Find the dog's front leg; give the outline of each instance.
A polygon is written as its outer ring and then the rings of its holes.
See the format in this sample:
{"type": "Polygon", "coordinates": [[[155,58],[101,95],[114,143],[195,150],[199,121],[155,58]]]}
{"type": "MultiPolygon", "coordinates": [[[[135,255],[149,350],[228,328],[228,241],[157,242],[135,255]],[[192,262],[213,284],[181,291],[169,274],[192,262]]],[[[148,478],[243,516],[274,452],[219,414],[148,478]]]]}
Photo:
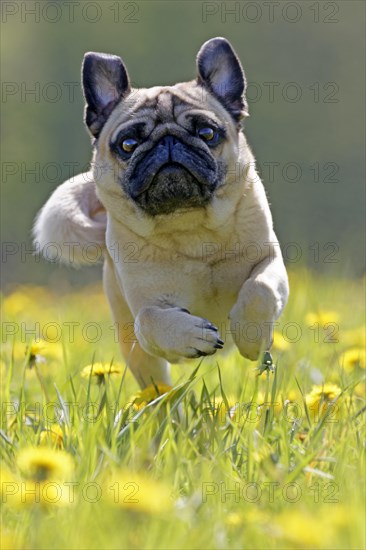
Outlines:
{"type": "Polygon", "coordinates": [[[142,348],[147,352],[157,356],[166,358],[169,362],[174,363],[178,362],[185,358],[195,358],[214,354],[217,349],[221,349],[224,343],[221,339],[217,328],[207,320],[190,314],[187,310],[179,307],[153,305],[142,308],[135,319],[135,332],[142,348]]]}
{"type": "Polygon", "coordinates": [[[113,315],[118,332],[118,341],[123,355],[129,368],[139,384],[143,388],[152,383],[162,383],[171,384],[171,381],[168,363],[163,358],[153,356],[143,350],[140,345],[134,332],[134,320],[130,310],[122,294],[115,274],[113,262],[109,255],[106,254],[103,277],[104,281],[104,287],[113,315]]]}
{"type": "Polygon", "coordinates": [[[251,360],[256,360],[262,351],[269,350],[273,339],[273,323],[280,315],[287,301],[289,291],[287,273],[281,256],[277,253],[274,257],[267,257],[254,267],[249,277],[243,285],[239,293],[238,298],[229,315],[233,338],[241,354],[251,360]]]}

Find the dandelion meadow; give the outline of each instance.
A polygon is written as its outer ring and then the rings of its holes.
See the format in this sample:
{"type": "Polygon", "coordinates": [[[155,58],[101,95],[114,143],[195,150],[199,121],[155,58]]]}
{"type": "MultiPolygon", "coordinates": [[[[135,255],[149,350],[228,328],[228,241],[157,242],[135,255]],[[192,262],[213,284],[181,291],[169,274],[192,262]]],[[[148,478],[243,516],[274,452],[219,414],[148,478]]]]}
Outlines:
{"type": "MultiPolygon", "coordinates": [[[[9,550],[272,549],[358,550],[366,548],[365,472],[366,370],[365,341],[365,127],[365,2],[357,0],[193,1],[130,0],[74,1],[4,0],[1,4],[1,129],[1,235],[2,239],[0,389],[0,548],[9,550]],[[174,123],[168,123],[166,145],[182,152],[180,139],[229,159],[216,167],[233,185],[256,170],[264,188],[290,281],[290,299],[274,330],[273,346],[253,363],[225,345],[220,352],[172,367],[172,382],[155,380],[140,389],[121,355],[117,340],[119,332],[102,289],[103,232],[79,238],[95,225],[79,226],[78,237],[66,238],[68,225],[60,223],[61,248],[53,230],[62,210],[58,197],[43,243],[31,235],[37,214],[60,183],[92,169],[112,188],[113,175],[122,184],[127,149],[151,153],[154,139],[163,139],[167,112],[173,113],[174,123]],[[241,158],[229,112],[236,118],[243,103],[238,95],[244,82],[233,59],[212,55],[211,62],[196,62],[202,44],[215,37],[224,37],[233,47],[245,73],[245,138],[256,160],[248,153],[244,166],[234,160],[241,158]],[[194,90],[172,100],[164,93],[153,115],[154,95],[140,103],[137,90],[191,81],[212,74],[198,100],[194,90]],[[88,99],[83,93],[82,63],[86,52],[103,52],[124,60],[98,78],[85,78],[88,99]],[[81,258],[95,267],[72,269],[59,263],[63,250],[72,261],[81,258]],[[212,91],[223,97],[224,120],[210,110],[212,91]],[[94,137],[108,117],[104,145],[93,140],[85,122],[86,114],[94,137]],[[122,96],[126,106],[112,133],[113,107],[122,96]],[[185,122],[189,105],[179,104],[192,96],[194,118],[185,122]],[[236,76],[217,81],[231,66],[236,76]],[[109,76],[119,76],[118,86],[108,84],[109,76]],[[128,74],[132,91],[125,96],[128,74]],[[122,136],[126,121],[132,132],[122,136]],[[128,115],[139,104],[141,114],[128,115]],[[197,110],[210,118],[196,118],[197,110]]],[[[198,209],[176,233],[170,217],[166,219],[173,243],[183,238],[184,246],[172,251],[165,270],[178,269],[177,281],[199,281],[185,261],[186,237],[198,242],[204,258],[216,251],[234,265],[246,257],[254,265],[274,243],[269,231],[267,241],[229,231],[230,210],[218,187],[217,218],[212,228],[206,213],[198,209]],[[206,226],[204,241],[196,230],[195,215],[206,226]],[[210,231],[215,225],[228,236],[223,240],[210,231]]],[[[135,277],[151,274],[149,264],[139,262],[143,229],[137,239],[119,207],[121,185],[108,202],[132,236],[113,240],[113,253],[135,277]]],[[[264,213],[252,211],[249,200],[236,222],[240,227],[248,213],[254,231],[264,213]]],[[[96,204],[89,210],[83,200],[81,225],[89,211],[98,227],[103,214],[96,204]]],[[[211,287],[206,278],[196,291],[199,301],[211,287]]],[[[230,294],[232,271],[221,280],[230,294]]],[[[194,174],[206,157],[206,153],[191,165],[194,174]]],[[[131,344],[133,325],[122,329],[131,344]]],[[[201,182],[192,199],[209,188],[201,182]]],[[[149,174],[154,163],[136,174],[149,174]]],[[[158,267],[152,280],[163,279],[158,267]]],[[[138,226],[143,209],[131,225],[138,226]]]]}
{"type": "Polygon", "coordinates": [[[276,329],[271,355],[256,363],[248,362],[233,350],[189,364],[173,366],[173,386],[153,383],[141,391],[120,357],[113,326],[101,286],[95,285],[65,292],[61,296],[44,287],[18,287],[3,297],[3,345],[1,359],[1,450],[2,548],[16,549],[83,548],[302,548],[363,548],[365,544],[365,331],[361,280],[332,279],[303,270],[290,273],[291,299],[276,329]]]}

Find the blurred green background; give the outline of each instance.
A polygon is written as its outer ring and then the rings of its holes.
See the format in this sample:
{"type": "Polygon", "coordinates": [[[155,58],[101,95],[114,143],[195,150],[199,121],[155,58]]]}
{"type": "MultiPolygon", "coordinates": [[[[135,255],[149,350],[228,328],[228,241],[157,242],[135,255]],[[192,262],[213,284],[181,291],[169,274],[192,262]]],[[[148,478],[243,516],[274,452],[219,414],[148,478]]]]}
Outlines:
{"type": "Polygon", "coordinates": [[[256,156],[272,208],[276,229],[290,266],[304,263],[313,269],[346,276],[361,276],[364,268],[364,93],[364,2],[352,1],[322,2],[178,2],[120,2],[107,0],[102,2],[2,2],[2,196],[3,284],[6,290],[14,283],[41,283],[61,288],[100,279],[100,266],[77,271],[44,262],[26,252],[31,249],[30,233],[34,217],[54,188],[71,174],[83,171],[91,158],[90,140],[83,123],[83,100],[80,88],[80,65],[84,53],[91,50],[118,54],[125,60],[134,86],[149,86],[193,79],[195,75],[195,56],[202,43],[213,36],[224,36],[230,40],[241,58],[248,81],[248,99],[251,117],[246,121],[245,131],[256,156]],[[301,259],[294,261],[301,251],[301,259]],[[288,243],[297,243],[297,249],[288,243]]]}

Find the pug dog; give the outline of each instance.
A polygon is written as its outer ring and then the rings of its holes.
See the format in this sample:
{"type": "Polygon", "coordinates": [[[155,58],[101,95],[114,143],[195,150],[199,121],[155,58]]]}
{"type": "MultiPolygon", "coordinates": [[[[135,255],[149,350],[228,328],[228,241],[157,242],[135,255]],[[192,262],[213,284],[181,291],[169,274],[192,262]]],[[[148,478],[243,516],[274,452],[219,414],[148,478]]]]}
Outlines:
{"type": "Polygon", "coordinates": [[[254,158],[242,131],[243,121],[248,113],[245,97],[246,80],[239,59],[229,42],[223,38],[214,38],[203,44],[197,56],[197,77],[189,82],[133,90],[125,65],[119,56],[87,52],[82,65],[83,89],[86,103],[85,120],[93,141],[93,158],[91,172],[77,176],[59,186],[39,213],[34,229],[35,240],[42,250],[49,242],[57,243],[63,260],[75,263],[88,263],[89,256],[82,253],[92,242],[104,250],[104,288],[117,326],[121,351],[130,369],[142,387],[152,383],[170,383],[169,364],[214,354],[231,343],[236,345],[241,355],[253,361],[271,347],[274,323],[281,313],[288,298],[288,280],[264,188],[256,171],[254,158]]]}

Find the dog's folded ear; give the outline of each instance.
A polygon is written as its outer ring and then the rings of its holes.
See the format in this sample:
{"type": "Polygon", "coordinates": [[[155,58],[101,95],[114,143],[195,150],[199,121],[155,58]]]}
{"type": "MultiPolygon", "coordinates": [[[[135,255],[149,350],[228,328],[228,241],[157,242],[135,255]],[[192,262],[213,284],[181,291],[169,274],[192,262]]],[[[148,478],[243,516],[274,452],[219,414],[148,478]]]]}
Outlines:
{"type": "Polygon", "coordinates": [[[104,124],[114,108],[124,96],[128,94],[130,90],[130,84],[127,71],[120,57],[101,53],[90,52],[85,54],[82,66],[82,77],[84,94],[86,101],[85,121],[92,135],[97,138],[104,124]]]}
{"type": "Polygon", "coordinates": [[[240,62],[230,43],[224,38],[218,37],[205,42],[198,53],[197,57],[198,83],[207,89],[222,103],[236,121],[248,115],[244,92],[245,88],[245,75],[240,62]]]}

